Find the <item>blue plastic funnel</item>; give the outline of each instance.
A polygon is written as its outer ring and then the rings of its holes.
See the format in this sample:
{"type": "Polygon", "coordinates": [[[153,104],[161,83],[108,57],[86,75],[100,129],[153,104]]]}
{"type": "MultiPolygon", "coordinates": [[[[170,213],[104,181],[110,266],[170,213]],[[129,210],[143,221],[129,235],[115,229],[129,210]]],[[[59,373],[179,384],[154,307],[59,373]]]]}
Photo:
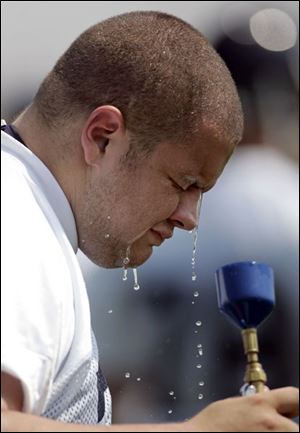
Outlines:
{"type": "Polygon", "coordinates": [[[216,272],[216,277],[218,304],[220,310],[226,315],[240,328],[255,328],[259,326],[262,321],[264,321],[271,312],[275,304],[274,279],[273,269],[269,266],[265,264],[252,261],[253,262],[240,262],[226,265],[220,268],[216,272]]]}

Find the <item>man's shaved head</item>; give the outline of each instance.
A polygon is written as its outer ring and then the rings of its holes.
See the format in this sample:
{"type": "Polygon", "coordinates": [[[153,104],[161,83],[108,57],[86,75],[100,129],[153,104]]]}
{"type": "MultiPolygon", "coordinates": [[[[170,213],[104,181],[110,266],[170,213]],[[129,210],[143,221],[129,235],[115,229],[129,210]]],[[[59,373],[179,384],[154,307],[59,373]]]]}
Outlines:
{"type": "Polygon", "coordinates": [[[212,47],[199,31],[178,18],[159,12],[132,12],[108,19],[92,27],[80,35],[58,61],[54,68],[43,82],[35,98],[34,104],[44,122],[51,128],[67,125],[72,119],[80,114],[88,116],[95,108],[104,105],[111,105],[117,107],[124,117],[125,128],[144,150],[150,150],[156,143],[166,140],[185,144],[199,136],[202,126],[214,129],[219,137],[234,145],[241,139],[243,118],[239,100],[234,83],[228,70],[224,63],[212,47]]]}

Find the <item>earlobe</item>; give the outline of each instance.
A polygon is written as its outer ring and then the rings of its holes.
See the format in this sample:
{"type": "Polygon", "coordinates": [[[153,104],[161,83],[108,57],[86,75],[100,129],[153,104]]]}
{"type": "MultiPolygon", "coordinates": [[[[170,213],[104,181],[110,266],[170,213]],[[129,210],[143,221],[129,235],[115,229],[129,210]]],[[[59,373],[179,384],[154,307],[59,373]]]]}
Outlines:
{"type": "Polygon", "coordinates": [[[95,141],[93,137],[89,137],[86,133],[86,131],[83,131],[81,138],[81,144],[82,146],[85,163],[88,165],[98,165],[101,155],[104,150],[106,146],[106,142],[108,142],[108,139],[103,139],[95,141]]]}

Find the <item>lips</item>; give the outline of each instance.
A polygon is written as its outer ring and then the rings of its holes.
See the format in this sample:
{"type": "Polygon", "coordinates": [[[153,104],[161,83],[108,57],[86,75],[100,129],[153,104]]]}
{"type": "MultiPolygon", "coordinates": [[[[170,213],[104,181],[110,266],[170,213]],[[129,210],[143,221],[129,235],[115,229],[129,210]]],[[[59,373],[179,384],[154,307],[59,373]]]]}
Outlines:
{"type": "Polygon", "coordinates": [[[152,229],[150,229],[151,233],[153,233],[153,234],[156,238],[160,240],[160,242],[161,244],[164,240],[172,237],[172,232],[166,231],[160,231],[152,229]]]}

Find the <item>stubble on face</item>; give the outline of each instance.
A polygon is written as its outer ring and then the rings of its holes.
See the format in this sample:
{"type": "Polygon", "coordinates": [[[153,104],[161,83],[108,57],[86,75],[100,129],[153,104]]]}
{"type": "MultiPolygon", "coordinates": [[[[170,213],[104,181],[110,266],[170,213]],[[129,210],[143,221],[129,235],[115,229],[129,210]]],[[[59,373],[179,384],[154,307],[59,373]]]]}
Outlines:
{"type": "Polygon", "coordinates": [[[151,255],[152,249],[148,246],[141,256],[137,258],[136,251],[142,247],[141,242],[138,238],[144,233],[145,215],[149,214],[151,203],[142,204],[143,195],[139,194],[141,175],[141,168],[137,163],[135,167],[131,159],[129,163],[121,161],[117,167],[104,178],[91,180],[87,183],[81,210],[76,220],[78,232],[79,247],[88,258],[98,265],[107,268],[122,267],[127,253],[128,246],[132,245],[130,253],[130,266],[138,265],[144,262],[151,255]]]}

